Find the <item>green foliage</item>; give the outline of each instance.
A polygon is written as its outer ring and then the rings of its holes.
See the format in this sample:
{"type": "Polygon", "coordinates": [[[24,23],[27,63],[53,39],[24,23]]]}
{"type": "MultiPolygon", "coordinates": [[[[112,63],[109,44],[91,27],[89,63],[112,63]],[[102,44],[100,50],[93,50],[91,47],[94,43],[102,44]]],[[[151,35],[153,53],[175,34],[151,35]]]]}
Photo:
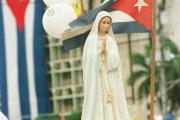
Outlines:
{"type": "Polygon", "coordinates": [[[78,109],[73,111],[70,116],[67,117],[67,120],[81,120],[81,115],[82,109],[80,108],[78,109]]]}
{"type": "Polygon", "coordinates": [[[173,54],[178,54],[178,49],[175,43],[167,37],[163,36],[160,38],[163,48],[164,47],[165,49],[169,49],[173,54]]]}
{"type": "Polygon", "coordinates": [[[132,58],[131,56],[132,60],[132,63],[135,65],[139,65],[146,69],[147,67],[148,69],[148,65],[146,63],[145,56],[137,53],[138,54],[132,54],[132,58]]]}
{"type": "Polygon", "coordinates": [[[172,52],[174,56],[174,58],[169,61],[166,61],[165,63],[166,65],[164,66],[165,70],[165,72],[167,83],[167,91],[168,103],[170,104],[170,108],[169,111],[172,112],[173,110],[177,110],[180,106],[180,94],[179,96],[180,90],[180,51],[179,51],[177,46],[176,45],[173,41],[166,37],[162,37],[161,40],[165,48],[170,50],[171,54],[172,52]]]}
{"type": "Polygon", "coordinates": [[[47,116],[43,117],[45,116],[42,117],[40,116],[34,120],[59,120],[59,116],[57,115],[50,115],[52,116],[47,116]]]}
{"type": "MultiPolygon", "coordinates": [[[[128,85],[132,85],[137,83],[141,78],[142,80],[142,81],[138,87],[138,99],[141,99],[148,96],[150,93],[150,78],[151,72],[150,68],[151,62],[151,47],[150,45],[146,45],[144,49],[145,49],[145,53],[143,54],[136,53],[132,54],[131,59],[132,59],[132,63],[134,66],[138,66],[141,68],[138,70],[134,71],[128,79],[128,85]]],[[[156,86],[156,91],[157,91],[159,87],[157,87],[156,86]]],[[[157,86],[158,86],[157,84],[159,84],[157,81],[156,85],[157,86]]],[[[158,71],[156,71],[156,74],[158,74],[158,71]]]]}
{"type": "MultiPolygon", "coordinates": [[[[171,112],[178,109],[180,106],[180,94],[179,96],[180,90],[180,52],[178,49],[178,48],[174,42],[168,38],[163,36],[163,37],[160,38],[162,45],[164,48],[165,49],[169,49],[169,50],[175,57],[173,58],[169,61],[164,61],[162,68],[163,67],[165,71],[165,76],[167,84],[167,98],[168,104],[170,107],[169,111],[171,112]]],[[[138,87],[138,99],[146,98],[150,93],[150,77],[151,73],[150,69],[151,57],[151,49],[150,45],[146,45],[145,48],[145,53],[143,54],[135,53],[131,56],[132,60],[132,64],[140,67],[140,70],[134,71],[128,80],[128,85],[132,85],[135,84],[141,79],[142,81],[138,87]],[[147,63],[147,58],[150,61],[148,62],[147,63]]],[[[159,89],[161,85],[160,76],[160,68],[156,66],[155,75],[156,73],[155,88],[155,92],[157,93],[161,91],[159,89]]],[[[157,94],[160,96],[156,96],[160,99],[157,101],[161,102],[161,94],[157,94]]]]}

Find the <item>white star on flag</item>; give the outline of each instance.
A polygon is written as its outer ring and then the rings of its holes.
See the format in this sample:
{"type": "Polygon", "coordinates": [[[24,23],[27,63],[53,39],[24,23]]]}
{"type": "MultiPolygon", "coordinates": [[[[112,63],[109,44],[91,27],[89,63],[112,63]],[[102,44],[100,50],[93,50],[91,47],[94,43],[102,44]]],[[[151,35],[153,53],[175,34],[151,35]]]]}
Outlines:
{"type": "Polygon", "coordinates": [[[148,6],[148,4],[143,1],[145,0],[138,0],[136,4],[133,6],[137,6],[138,8],[139,13],[140,12],[142,7],[144,6],[148,6]]]}

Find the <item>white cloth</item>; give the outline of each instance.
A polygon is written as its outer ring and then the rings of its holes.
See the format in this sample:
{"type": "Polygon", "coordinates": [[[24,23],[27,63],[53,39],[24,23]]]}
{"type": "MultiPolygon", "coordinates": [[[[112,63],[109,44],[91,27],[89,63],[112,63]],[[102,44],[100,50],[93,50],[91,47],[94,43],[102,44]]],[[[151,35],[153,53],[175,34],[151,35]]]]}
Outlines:
{"type": "Polygon", "coordinates": [[[98,48],[99,48],[98,31],[98,26],[100,21],[103,17],[107,16],[111,17],[109,13],[104,11],[100,11],[97,15],[93,26],[86,40],[84,47],[83,54],[83,58],[82,62],[83,66],[83,73],[84,91],[84,95],[83,108],[82,113],[81,120],[131,120],[130,116],[129,115],[125,97],[122,79],[121,63],[117,44],[112,32],[111,26],[106,39],[106,46],[107,54],[108,66],[107,79],[109,88],[111,88],[112,98],[112,103],[107,103],[105,99],[106,94],[107,96],[106,91],[103,87],[102,81],[102,77],[100,73],[100,64],[98,48]]]}
{"type": "Polygon", "coordinates": [[[8,120],[6,116],[0,111],[0,120],[8,120]]]}

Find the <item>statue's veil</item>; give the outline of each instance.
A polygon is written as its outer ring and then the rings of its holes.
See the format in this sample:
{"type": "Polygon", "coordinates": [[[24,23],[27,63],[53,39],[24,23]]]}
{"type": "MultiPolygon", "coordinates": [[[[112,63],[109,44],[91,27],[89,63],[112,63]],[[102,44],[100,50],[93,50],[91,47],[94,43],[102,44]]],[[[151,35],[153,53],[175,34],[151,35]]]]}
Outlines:
{"type": "MultiPolygon", "coordinates": [[[[86,54],[86,50],[90,47],[93,47],[90,45],[94,45],[98,42],[97,39],[92,40],[92,38],[94,38],[98,36],[98,29],[99,23],[102,18],[107,16],[111,18],[111,17],[110,13],[109,13],[105,11],[102,11],[98,13],[95,19],[94,23],[88,36],[87,37],[84,47],[84,52],[82,53],[86,54]]],[[[108,33],[114,40],[115,38],[115,37],[112,30],[112,26],[110,26],[108,33]]]]}

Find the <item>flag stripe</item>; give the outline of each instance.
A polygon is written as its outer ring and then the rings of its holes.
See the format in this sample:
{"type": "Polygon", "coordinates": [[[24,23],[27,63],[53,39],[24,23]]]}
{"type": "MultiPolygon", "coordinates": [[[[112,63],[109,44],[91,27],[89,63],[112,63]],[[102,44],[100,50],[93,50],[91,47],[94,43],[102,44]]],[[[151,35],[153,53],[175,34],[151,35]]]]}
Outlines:
{"type": "Polygon", "coordinates": [[[43,2],[37,0],[36,4],[35,5],[35,11],[34,30],[34,39],[33,44],[34,48],[34,69],[35,67],[34,72],[35,78],[36,90],[38,101],[38,110],[39,114],[43,114],[48,113],[51,111],[50,99],[48,87],[48,83],[46,73],[47,69],[46,69],[45,44],[45,34],[43,30],[42,24],[43,8],[43,2]]]}
{"type": "Polygon", "coordinates": [[[21,113],[23,117],[23,120],[30,120],[30,112],[29,95],[29,88],[28,84],[27,69],[27,63],[26,54],[25,37],[25,30],[21,31],[18,30],[18,29],[17,27],[18,38],[18,65],[19,73],[18,71],[19,83],[19,89],[20,97],[21,109],[21,113]]]}
{"type": "Polygon", "coordinates": [[[0,100],[1,104],[0,102],[2,112],[7,116],[8,116],[8,102],[7,104],[8,99],[7,96],[8,98],[7,93],[7,84],[6,69],[6,64],[5,49],[5,45],[4,32],[3,28],[4,29],[3,15],[2,12],[2,1],[0,0],[0,27],[1,25],[0,34],[0,66],[1,64],[0,71],[0,100]]]}
{"type": "MultiPolygon", "coordinates": [[[[8,94],[7,92],[8,98],[8,105],[9,119],[21,119],[21,114],[19,96],[19,91],[18,78],[17,55],[18,57],[17,50],[17,34],[16,23],[14,18],[12,14],[12,13],[7,5],[3,5],[3,12],[4,30],[5,35],[4,33],[6,56],[6,68],[7,68],[5,72],[6,72],[7,80],[7,88],[8,94]],[[10,21],[12,22],[7,22],[10,21]]],[[[3,95],[2,97],[4,97],[3,95]]]]}
{"type": "Polygon", "coordinates": [[[130,22],[135,21],[134,18],[133,18],[129,15],[121,11],[116,10],[112,9],[111,10],[107,10],[111,15],[112,19],[113,17],[112,21],[113,23],[120,22],[130,22]]]}
{"type": "Polygon", "coordinates": [[[112,24],[114,34],[125,33],[139,33],[148,32],[150,31],[145,28],[145,27],[134,21],[135,22],[117,22],[112,24]]]}
{"type": "Polygon", "coordinates": [[[38,116],[37,99],[36,91],[35,86],[34,69],[34,61],[33,56],[34,58],[33,51],[33,39],[34,25],[33,25],[35,18],[34,20],[35,5],[33,4],[29,4],[27,8],[26,15],[27,13],[25,20],[25,30],[26,48],[27,66],[28,78],[29,90],[29,94],[30,98],[29,96],[30,105],[31,117],[33,120],[38,116]]]}
{"type": "Polygon", "coordinates": [[[63,47],[64,51],[67,51],[78,47],[84,45],[86,38],[88,35],[90,31],[91,30],[86,31],[85,33],[77,35],[72,38],[67,39],[63,41],[63,47]]]}

